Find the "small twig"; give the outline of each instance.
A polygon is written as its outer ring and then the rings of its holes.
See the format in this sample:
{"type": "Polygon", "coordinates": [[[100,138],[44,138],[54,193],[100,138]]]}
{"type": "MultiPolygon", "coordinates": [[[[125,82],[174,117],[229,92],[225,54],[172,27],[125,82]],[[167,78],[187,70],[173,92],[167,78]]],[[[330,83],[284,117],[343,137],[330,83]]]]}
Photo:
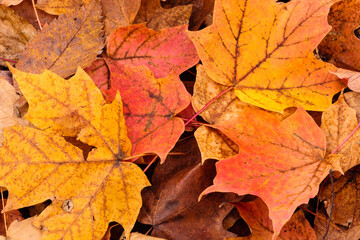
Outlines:
{"type": "Polygon", "coordinates": [[[154,157],[151,161],[143,171],[145,173],[149,168],[156,160],[158,157],[157,155],[155,156],[154,157]]]}
{"type": "MultiPolygon", "coordinates": [[[[4,225],[6,237],[8,237],[8,232],[7,228],[6,215],[4,211],[3,215],[4,219],[4,225]]],[[[5,206],[3,194],[3,189],[0,189],[1,194],[2,208],[3,210],[5,207],[5,206]]]]}
{"type": "Polygon", "coordinates": [[[8,62],[17,63],[17,61],[13,60],[0,57],[0,60],[7,61],[8,62]]]}
{"type": "Polygon", "coordinates": [[[332,214],[333,213],[334,201],[334,194],[335,196],[334,189],[334,180],[332,174],[333,170],[331,168],[329,171],[329,175],[332,187],[332,196],[330,212],[329,217],[329,221],[326,228],[326,231],[322,239],[322,240],[326,240],[325,239],[328,233],[330,227],[332,214]]]}
{"type": "Polygon", "coordinates": [[[41,31],[42,31],[42,24],[41,23],[36,9],[34,0],[32,0],[32,3],[34,11],[36,16],[37,22],[41,31]]]}
{"type": "Polygon", "coordinates": [[[186,126],[187,125],[201,113],[210,105],[221,96],[223,95],[234,88],[233,86],[232,86],[220,93],[210,101],[202,108],[193,116],[184,124],[186,126]]]}
{"type": "Polygon", "coordinates": [[[145,234],[145,235],[149,234],[149,233],[153,228],[152,226],[145,234]]]}
{"type": "Polygon", "coordinates": [[[195,76],[197,75],[189,70],[186,70],[186,72],[187,72],[195,76]]]}

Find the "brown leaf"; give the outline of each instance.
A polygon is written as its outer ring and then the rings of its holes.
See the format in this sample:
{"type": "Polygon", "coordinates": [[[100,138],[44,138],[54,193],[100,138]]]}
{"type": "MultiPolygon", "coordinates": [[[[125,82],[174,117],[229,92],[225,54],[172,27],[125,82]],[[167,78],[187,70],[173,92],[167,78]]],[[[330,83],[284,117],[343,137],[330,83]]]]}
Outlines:
{"type": "Polygon", "coordinates": [[[200,154],[194,139],[187,139],[180,141],[174,149],[174,152],[180,152],[184,155],[173,156],[169,156],[164,164],[157,166],[152,181],[153,187],[149,189],[145,189],[142,193],[144,201],[138,220],[143,223],[153,225],[153,236],[169,239],[210,239],[215,240],[233,236],[235,235],[225,230],[222,225],[222,221],[231,210],[233,206],[221,203],[235,200],[239,198],[231,194],[226,195],[218,193],[206,197],[198,203],[198,197],[202,190],[210,185],[215,174],[213,161],[208,161],[202,166],[200,162],[200,154]]]}
{"type": "Polygon", "coordinates": [[[42,32],[36,35],[28,44],[19,61],[16,66],[23,71],[34,73],[41,73],[45,70],[50,70],[65,78],[75,73],[77,66],[87,67],[96,59],[96,55],[99,54],[103,46],[101,16],[101,8],[99,2],[94,2],[81,8],[60,16],[58,19],[45,26],[42,32]]]}
{"type": "Polygon", "coordinates": [[[348,93],[344,93],[344,98],[349,107],[350,107],[356,110],[356,114],[358,122],[360,122],[360,93],[356,92],[346,92],[348,93]]]}
{"type": "Polygon", "coordinates": [[[105,16],[104,27],[105,35],[108,36],[115,28],[120,27],[127,26],[133,23],[133,22],[140,7],[141,0],[101,0],[103,12],[104,18],[105,16]]]}
{"type": "MultiPolygon", "coordinates": [[[[322,118],[322,122],[321,127],[325,133],[326,137],[326,153],[329,154],[331,153],[348,137],[358,124],[356,116],[356,110],[348,106],[344,99],[343,95],[341,94],[338,100],[325,111],[323,113],[322,118]]],[[[356,131],[352,137],[335,153],[340,157],[340,162],[343,172],[344,172],[360,163],[360,144],[358,140],[360,136],[360,131],[356,131]]]]}
{"type": "Polygon", "coordinates": [[[198,30],[201,25],[204,21],[207,16],[213,11],[214,5],[214,0],[168,0],[162,4],[168,7],[174,7],[178,5],[194,4],[193,5],[192,13],[190,18],[189,29],[192,30],[198,30]]]}
{"type": "Polygon", "coordinates": [[[331,201],[332,197],[332,186],[330,182],[324,186],[322,190],[319,194],[319,200],[327,200],[327,212],[329,215],[331,206],[333,204],[332,222],[343,226],[352,228],[352,227],[360,225],[360,203],[356,200],[360,198],[360,167],[358,166],[348,171],[344,175],[339,178],[335,180],[334,187],[334,202],[331,201]]]}
{"type": "MultiPolygon", "coordinates": [[[[330,224],[326,240],[355,240],[360,238],[360,227],[359,225],[355,227],[348,229],[344,228],[340,228],[340,231],[335,228],[331,225],[330,224]]],[[[314,224],[314,228],[317,238],[318,239],[322,239],[326,232],[328,227],[328,219],[327,215],[323,212],[319,211],[318,214],[321,218],[316,218],[314,224]],[[323,219],[327,219],[325,221],[321,219],[323,219]]]]}
{"type": "Polygon", "coordinates": [[[173,27],[188,24],[192,9],[192,5],[176,6],[170,9],[161,8],[160,1],[156,0],[142,0],[140,9],[134,23],[138,23],[147,22],[147,27],[158,31],[163,28],[173,27]]]}
{"type": "Polygon", "coordinates": [[[334,28],[327,34],[318,47],[320,55],[334,64],[339,67],[355,70],[360,70],[360,58],[359,54],[355,54],[360,50],[360,40],[356,36],[354,32],[359,26],[360,18],[360,11],[359,13],[360,3],[358,0],[342,0],[334,4],[331,8],[328,17],[329,24],[334,28]]]}
{"type": "MultiPolygon", "coordinates": [[[[11,60],[17,61],[19,53],[25,49],[25,45],[36,33],[36,29],[30,24],[25,20],[17,15],[14,10],[10,8],[0,4],[0,56],[11,60]]],[[[5,62],[2,60],[0,60],[0,66],[6,66],[5,62]]]]}
{"type": "Polygon", "coordinates": [[[0,4],[3,5],[8,6],[12,5],[16,5],[23,1],[24,0],[0,0],[0,4]]]}

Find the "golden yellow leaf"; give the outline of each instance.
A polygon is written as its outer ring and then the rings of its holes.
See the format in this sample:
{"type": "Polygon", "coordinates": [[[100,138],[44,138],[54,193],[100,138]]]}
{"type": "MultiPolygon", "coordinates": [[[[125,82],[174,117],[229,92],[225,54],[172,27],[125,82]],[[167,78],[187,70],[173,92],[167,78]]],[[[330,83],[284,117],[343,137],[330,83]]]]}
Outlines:
{"type": "MultiPolygon", "coordinates": [[[[25,45],[36,33],[36,29],[30,24],[25,20],[17,15],[14,10],[10,8],[3,5],[0,5],[0,57],[12,60],[17,61],[19,53],[25,49],[25,45]]],[[[0,59],[0,65],[6,66],[4,61],[0,59]]]]}
{"type": "Polygon", "coordinates": [[[79,8],[85,4],[89,4],[92,0],[82,0],[78,1],[72,0],[38,0],[36,6],[38,8],[50,14],[57,15],[63,14],[67,12],[72,11],[79,8]]]}
{"type": "Polygon", "coordinates": [[[7,6],[16,5],[22,2],[24,0],[0,0],[0,4],[7,6]]]}
{"type": "Polygon", "coordinates": [[[234,88],[237,96],[243,101],[269,110],[281,112],[288,107],[302,106],[308,110],[325,110],[331,103],[332,95],[341,90],[342,84],[329,71],[337,70],[334,66],[316,59],[313,52],[317,45],[330,29],[326,17],[330,7],[334,0],[315,0],[309,1],[293,0],[288,3],[280,5],[273,1],[254,0],[250,1],[242,0],[220,0],[215,2],[213,24],[209,27],[196,32],[188,32],[198,51],[201,60],[205,67],[207,73],[211,79],[229,88],[234,88]]]}
{"type": "Polygon", "coordinates": [[[75,9],[63,15],[60,15],[58,19],[52,21],[49,25],[45,25],[42,31],[35,36],[26,46],[26,48],[20,56],[16,67],[24,71],[34,73],[41,73],[46,70],[50,70],[55,73],[65,78],[73,74],[76,70],[77,66],[86,67],[90,65],[101,51],[103,47],[103,36],[101,17],[101,7],[99,2],[93,0],[93,2],[79,9],[75,9]]]}
{"type": "Polygon", "coordinates": [[[40,75],[25,73],[10,67],[24,95],[29,101],[29,110],[28,117],[36,123],[38,127],[48,132],[22,127],[14,127],[6,129],[4,144],[0,151],[0,185],[7,187],[10,193],[10,197],[6,210],[32,205],[48,199],[52,199],[52,204],[43,211],[34,223],[43,230],[44,239],[100,239],[105,233],[109,222],[116,221],[124,227],[127,237],[135,222],[141,206],[141,189],[149,185],[146,175],[134,164],[120,161],[130,156],[131,144],[128,138],[123,113],[121,99],[119,93],[111,104],[106,104],[99,90],[80,67],[72,79],[66,80],[48,71],[40,75]],[[78,135],[78,139],[87,144],[95,147],[85,160],[81,151],[56,133],[78,135]]]}

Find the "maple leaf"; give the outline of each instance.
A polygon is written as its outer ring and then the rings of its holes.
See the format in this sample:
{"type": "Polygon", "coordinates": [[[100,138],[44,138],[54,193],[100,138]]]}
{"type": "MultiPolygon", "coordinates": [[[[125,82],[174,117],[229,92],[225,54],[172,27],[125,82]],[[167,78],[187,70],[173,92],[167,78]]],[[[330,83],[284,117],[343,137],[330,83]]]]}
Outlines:
{"type": "Polygon", "coordinates": [[[359,26],[360,15],[358,10],[360,6],[359,0],[344,0],[334,4],[331,8],[328,18],[328,22],[333,28],[325,37],[318,46],[320,56],[328,60],[332,63],[339,67],[355,70],[360,70],[359,59],[358,55],[353,53],[360,51],[359,40],[354,33],[354,32],[359,26]]]}
{"type": "Polygon", "coordinates": [[[268,206],[270,217],[273,221],[275,234],[278,234],[282,226],[290,217],[298,205],[307,202],[309,198],[315,196],[319,185],[330,169],[341,171],[339,164],[334,158],[325,158],[325,135],[308,114],[301,107],[295,113],[281,122],[271,114],[261,110],[245,109],[236,118],[226,122],[222,125],[213,125],[240,146],[240,153],[233,157],[220,161],[216,164],[217,174],[214,180],[214,185],[205,190],[202,195],[215,191],[236,193],[240,195],[251,194],[261,197],[268,206]]]}
{"type": "Polygon", "coordinates": [[[180,136],[184,131],[184,125],[183,120],[174,116],[188,106],[190,102],[190,95],[187,91],[177,75],[174,72],[165,78],[155,79],[151,70],[144,66],[138,67],[124,66],[110,60],[106,60],[110,69],[111,89],[105,92],[108,100],[112,101],[117,91],[121,91],[120,92],[124,106],[124,114],[128,130],[128,134],[133,146],[132,155],[138,155],[147,152],[156,153],[160,158],[162,162],[173,147],[180,136]],[[136,92],[136,97],[133,96],[136,92]]]}
{"type": "Polygon", "coordinates": [[[140,168],[131,163],[121,162],[124,158],[130,157],[131,144],[127,136],[121,101],[119,93],[111,104],[106,104],[99,89],[95,86],[89,76],[80,68],[72,78],[65,80],[47,70],[42,75],[24,73],[9,66],[23,93],[29,100],[29,111],[27,117],[50,133],[28,128],[15,127],[6,129],[4,144],[0,150],[1,184],[9,189],[10,195],[6,210],[27,206],[50,199],[54,202],[44,210],[37,219],[37,225],[41,225],[46,239],[99,239],[105,234],[109,221],[118,221],[124,228],[128,237],[141,206],[140,190],[149,185],[147,178],[140,168]],[[94,147],[85,160],[81,151],[54,132],[77,134],[80,141],[94,147]],[[23,176],[20,181],[18,175],[23,176]]]}
{"type": "Polygon", "coordinates": [[[333,0],[309,1],[293,0],[286,4],[279,5],[274,1],[248,0],[220,0],[215,2],[214,15],[214,23],[209,27],[197,32],[188,32],[197,49],[207,74],[215,81],[230,88],[234,88],[237,96],[243,101],[269,110],[281,112],[288,107],[301,105],[308,110],[325,110],[331,103],[332,95],[339,91],[342,87],[336,78],[330,74],[329,70],[335,71],[336,67],[316,59],[312,52],[331,27],[327,23],[326,16],[333,0]]]}
{"type": "Polygon", "coordinates": [[[185,32],[187,25],[164,29],[158,32],[147,28],[144,24],[130,25],[132,26],[118,28],[111,33],[108,39],[107,48],[107,55],[111,60],[115,61],[119,64],[137,66],[145,65],[153,71],[156,78],[165,77],[172,71],[179,74],[196,64],[199,59],[195,47],[185,32]]]}
{"type": "Polygon", "coordinates": [[[189,19],[191,15],[192,9],[192,5],[178,6],[170,9],[166,9],[161,7],[160,1],[156,0],[142,0],[142,2],[138,13],[133,23],[139,23],[146,22],[147,27],[155,30],[159,30],[163,28],[176,27],[174,26],[184,25],[189,23],[189,19]]]}
{"type": "Polygon", "coordinates": [[[70,0],[38,0],[36,6],[38,8],[50,14],[57,15],[63,14],[74,10],[74,9],[78,9],[82,6],[90,3],[93,0],[82,0],[78,1],[70,0]]]}
{"type": "MultiPolygon", "coordinates": [[[[356,115],[356,110],[348,106],[344,98],[343,94],[341,94],[338,100],[325,111],[323,112],[322,119],[321,127],[326,135],[326,150],[327,154],[331,154],[339,146],[343,143],[345,139],[349,136],[356,127],[358,123],[356,115]]],[[[360,136],[360,132],[356,131],[353,136],[349,139],[347,141],[336,153],[340,158],[340,162],[343,172],[345,172],[360,163],[360,147],[358,141],[360,136]]]]}
{"type": "MultiPolygon", "coordinates": [[[[265,203],[259,198],[255,198],[254,200],[243,202],[234,203],[241,216],[249,226],[251,229],[251,235],[246,237],[229,238],[225,240],[267,240],[272,238],[273,232],[272,222],[268,216],[269,211],[265,203]]],[[[291,217],[289,221],[285,224],[280,233],[278,239],[302,239],[315,240],[316,236],[314,231],[305,217],[303,211],[296,211],[291,217]]]]}
{"type": "Polygon", "coordinates": [[[96,55],[99,54],[103,47],[101,15],[101,9],[100,5],[96,0],[80,9],[76,9],[63,15],[60,15],[58,19],[51,22],[50,25],[46,25],[40,33],[36,34],[27,45],[25,51],[19,56],[20,60],[15,66],[23,71],[34,73],[41,73],[45,70],[50,70],[63,77],[68,77],[76,71],[77,66],[87,67],[96,59],[96,55]]]}

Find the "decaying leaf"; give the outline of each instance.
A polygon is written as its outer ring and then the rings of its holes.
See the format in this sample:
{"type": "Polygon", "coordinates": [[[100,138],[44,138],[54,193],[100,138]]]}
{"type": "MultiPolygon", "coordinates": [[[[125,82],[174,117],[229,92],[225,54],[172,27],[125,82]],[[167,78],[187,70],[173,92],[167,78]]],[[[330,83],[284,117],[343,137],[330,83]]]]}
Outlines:
{"type": "Polygon", "coordinates": [[[360,39],[355,34],[355,30],[359,28],[360,16],[359,12],[360,4],[359,0],[343,0],[336,3],[331,7],[328,19],[329,24],[332,26],[332,30],[328,33],[318,46],[320,56],[324,58],[339,67],[354,70],[360,70],[360,60],[359,56],[356,52],[360,51],[360,39]]]}
{"type": "Polygon", "coordinates": [[[104,234],[110,221],[115,221],[123,226],[128,237],[136,220],[141,204],[140,190],[149,185],[147,178],[140,168],[131,163],[121,162],[122,159],[130,157],[131,149],[131,144],[127,136],[121,101],[119,94],[111,104],[106,104],[99,90],[80,67],[75,76],[68,80],[63,79],[47,70],[41,75],[25,73],[10,67],[24,95],[28,99],[30,107],[28,114],[37,126],[49,132],[20,127],[6,128],[4,145],[0,150],[0,173],[1,177],[0,185],[5,186],[9,189],[10,195],[6,210],[14,209],[51,199],[53,203],[44,210],[36,220],[36,226],[43,228],[44,239],[100,239],[104,234]],[[54,132],[77,135],[79,140],[95,148],[91,151],[86,160],[79,149],[54,132]],[[44,115],[48,116],[41,120],[44,115]]]}
{"type": "Polygon", "coordinates": [[[358,92],[346,92],[348,93],[344,93],[344,98],[348,106],[356,110],[356,114],[358,122],[360,122],[360,93],[358,92]]]}
{"type": "Polygon", "coordinates": [[[75,73],[77,66],[87,67],[96,59],[96,55],[100,53],[103,47],[101,15],[101,9],[100,4],[96,0],[85,6],[80,9],[76,9],[61,16],[44,27],[43,31],[37,34],[27,45],[25,50],[21,55],[16,67],[24,71],[34,73],[41,73],[46,70],[50,70],[55,73],[63,77],[68,77],[75,73]]]}
{"type": "Polygon", "coordinates": [[[107,48],[107,54],[110,59],[117,62],[119,64],[136,66],[145,65],[153,71],[156,78],[165,77],[172,71],[179,74],[196,64],[199,59],[195,47],[185,32],[187,26],[184,25],[172,28],[164,29],[158,32],[147,28],[144,24],[137,24],[126,27],[120,27],[112,32],[108,39],[107,48]]]}
{"type": "MultiPolygon", "coordinates": [[[[226,240],[267,240],[272,239],[273,233],[273,229],[272,222],[268,216],[269,211],[266,205],[259,197],[253,200],[248,202],[242,202],[234,203],[241,216],[249,226],[251,229],[251,235],[246,237],[230,238],[226,240]]],[[[285,224],[280,233],[277,239],[279,240],[298,239],[316,240],[316,236],[314,231],[309,223],[306,219],[302,211],[296,211],[291,217],[289,221],[285,224]]]]}
{"type": "MultiPolygon", "coordinates": [[[[134,232],[130,234],[130,240],[167,240],[163,238],[152,237],[147,235],[146,235],[136,232],[134,232]]],[[[122,237],[121,236],[120,240],[126,240],[125,236],[123,234],[122,237]]]]}
{"type": "Polygon", "coordinates": [[[141,6],[134,22],[135,23],[140,23],[147,22],[146,26],[154,30],[160,30],[164,28],[174,27],[177,26],[184,25],[189,23],[189,19],[192,11],[192,5],[176,6],[170,9],[161,8],[160,1],[156,0],[141,0],[141,6]]]}
{"type": "MultiPolygon", "coordinates": [[[[10,8],[0,4],[0,57],[16,61],[18,60],[19,53],[25,49],[25,45],[36,33],[35,28],[25,20],[20,17],[10,8]]],[[[6,66],[4,61],[0,59],[0,65],[6,66]]]]}
{"type": "MultiPolygon", "coordinates": [[[[323,112],[322,119],[321,127],[324,131],[326,136],[326,151],[328,155],[335,150],[352,132],[358,124],[356,114],[356,110],[348,106],[344,99],[343,94],[341,94],[338,100],[325,111],[323,112]]],[[[360,132],[356,131],[354,135],[335,153],[340,155],[340,162],[343,172],[345,172],[356,165],[360,164],[360,144],[359,140],[360,136],[360,132]]]]}
{"type": "Polygon", "coordinates": [[[332,202],[332,186],[330,182],[322,188],[322,190],[319,194],[319,199],[323,201],[326,200],[327,202],[327,206],[326,210],[329,215],[330,209],[333,204],[332,220],[333,223],[343,226],[347,228],[352,228],[360,225],[360,205],[357,200],[360,196],[360,188],[358,185],[360,182],[360,167],[358,166],[354,168],[347,171],[344,175],[339,178],[335,180],[334,187],[334,202],[332,202]]]}
{"type": "Polygon", "coordinates": [[[112,31],[118,27],[124,27],[132,24],[141,5],[141,0],[101,0],[103,12],[105,18],[104,25],[104,30],[107,37],[112,31]]]}
{"type": "Polygon", "coordinates": [[[301,107],[295,113],[281,122],[271,114],[261,110],[245,109],[234,119],[215,126],[240,146],[240,153],[234,157],[220,161],[216,164],[217,174],[214,180],[214,185],[205,190],[202,195],[215,191],[224,192],[233,192],[240,195],[251,194],[261,197],[269,208],[269,215],[273,222],[275,235],[279,234],[282,227],[298,206],[317,194],[318,186],[328,173],[330,168],[341,172],[341,168],[338,162],[332,158],[325,158],[325,135],[308,114],[301,107]]]}
{"type": "Polygon", "coordinates": [[[124,114],[128,131],[128,135],[133,146],[132,155],[138,155],[145,152],[156,153],[163,162],[168,154],[184,131],[184,121],[174,116],[187,107],[190,102],[190,95],[187,91],[177,75],[173,72],[167,77],[155,79],[153,73],[145,66],[138,67],[124,66],[110,60],[106,60],[110,69],[111,89],[106,91],[108,100],[114,99],[116,92],[119,91],[122,97],[124,108],[124,114]]]}
{"type": "MultiPolygon", "coordinates": [[[[326,240],[340,240],[338,239],[345,240],[351,240],[358,239],[360,236],[360,226],[358,226],[348,229],[344,228],[340,228],[340,231],[335,228],[331,225],[330,224],[326,240]]],[[[326,214],[322,212],[318,212],[319,216],[323,218],[321,219],[326,219],[325,221],[320,219],[321,218],[316,218],[314,224],[314,229],[316,233],[317,239],[322,239],[326,232],[328,228],[328,218],[326,214]]]]}
{"type": "Polygon", "coordinates": [[[16,109],[14,105],[17,100],[19,97],[16,93],[16,91],[13,86],[12,86],[4,79],[0,76],[0,146],[2,145],[3,137],[3,130],[4,128],[18,124],[25,126],[29,126],[27,120],[19,118],[17,114],[16,109]]]}
{"type": "Polygon", "coordinates": [[[281,112],[286,108],[300,105],[309,110],[324,111],[331,103],[332,96],[342,88],[342,84],[329,71],[335,71],[336,67],[315,58],[313,51],[322,39],[330,29],[326,17],[330,7],[334,0],[314,0],[310,1],[294,0],[280,6],[276,1],[247,0],[221,0],[215,2],[214,15],[214,23],[209,27],[196,32],[188,32],[197,49],[206,72],[212,80],[223,85],[234,88],[237,96],[243,101],[269,110],[281,112]]]}
{"type": "Polygon", "coordinates": [[[218,193],[213,194],[206,197],[199,202],[198,197],[202,190],[210,185],[215,174],[214,161],[208,161],[203,166],[200,162],[200,153],[193,138],[178,143],[173,151],[184,153],[181,155],[168,157],[164,164],[158,165],[155,170],[152,180],[153,188],[143,190],[142,194],[144,201],[138,220],[145,224],[151,224],[154,229],[151,234],[153,236],[177,240],[192,239],[206,239],[221,240],[225,237],[232,237],[236,235],[225,230],[222,225],[222,221],[225,217],[234,207],[230,204],[221,204],[224,202],[235,201],[239,198],[231,194],[225,195],[218,193]]]}

